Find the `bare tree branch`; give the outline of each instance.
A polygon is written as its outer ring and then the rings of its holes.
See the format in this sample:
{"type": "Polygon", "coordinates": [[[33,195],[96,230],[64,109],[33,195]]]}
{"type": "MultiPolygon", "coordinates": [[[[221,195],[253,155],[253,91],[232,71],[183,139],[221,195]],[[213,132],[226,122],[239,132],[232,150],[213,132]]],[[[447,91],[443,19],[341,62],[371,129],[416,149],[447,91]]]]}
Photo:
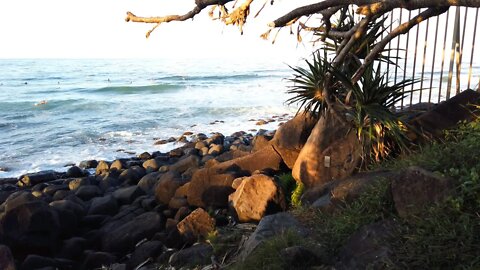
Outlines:
{"type": "Polygon", "coordinates": [[[385,37],[375,45],[375,46],[369,53],[366,57],[363,63],[356,72],[352,78],[352,82],[354,83],[358,81],[366,70],[367,66],[371,64],[379,53],[380,53],[391,40],[400,35],[408,32],[409,30],[423,21],[431,17],[440,15],[448,10],[448,7],[438,7],[436,8],[430,8],[424,11],[407,22],[403,23],[392,31],[385,37]]]}
{"type": "Polygon", "coordinates": [[[359,14],[366,15],[382,14],[390,11],[396,8],[404,8],[409,10],[413,10],[423,8],[448,7],[453,6],[476,7],[480,7],[480,0],[402,0],[388,0],[384,1],[377,1],[374,3],[368,5],[364,5],[358,8],[356,12],[359,14]]]}

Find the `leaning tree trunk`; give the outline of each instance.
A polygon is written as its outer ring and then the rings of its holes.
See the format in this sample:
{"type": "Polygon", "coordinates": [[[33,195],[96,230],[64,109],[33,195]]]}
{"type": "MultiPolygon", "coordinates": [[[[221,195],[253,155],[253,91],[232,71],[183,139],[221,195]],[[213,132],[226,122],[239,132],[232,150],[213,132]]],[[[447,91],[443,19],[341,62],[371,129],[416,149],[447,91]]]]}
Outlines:
{"type": "Polygon", "coordinates": [[[331,109],[320,118],[311,133],[306,143],[300,152],[292,171],[292,175],[298,182],[302,182],[306,188],[322,185],[330,181],[344,178],[350,176],[360,163],[362,148],[356,134],[356,130],[349,122],[339,120],[339,114],[334,114],[331,109]]]}

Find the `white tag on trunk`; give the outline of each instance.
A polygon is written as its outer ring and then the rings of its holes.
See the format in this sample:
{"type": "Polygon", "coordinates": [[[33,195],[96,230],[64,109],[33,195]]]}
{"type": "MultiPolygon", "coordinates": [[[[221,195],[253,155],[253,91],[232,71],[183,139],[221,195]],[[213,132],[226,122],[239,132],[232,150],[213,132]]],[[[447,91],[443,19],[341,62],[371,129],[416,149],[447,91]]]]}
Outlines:
{"type": "Polygon", "coordinates": [[[324,159],[324,167],[329,168],[331,164],[331,157],[329,156],[325,156],[324,159]]]}

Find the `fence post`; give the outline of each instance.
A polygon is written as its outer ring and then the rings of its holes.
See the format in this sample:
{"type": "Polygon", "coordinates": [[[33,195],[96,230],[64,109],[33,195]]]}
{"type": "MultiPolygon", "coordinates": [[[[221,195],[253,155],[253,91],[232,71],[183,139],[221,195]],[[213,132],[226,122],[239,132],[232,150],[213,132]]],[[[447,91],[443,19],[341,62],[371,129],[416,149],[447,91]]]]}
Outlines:
{"type": "MultiPolygon", "coordinates": [[[[446,99],[449,99],[451,90],[453,74],[454,60],[454,58],[457,65],[457,70],[458,68],[460,57],[460,51],[459,53],[460,47],[460,7],[457,6],[456,9],[454,26],[453,33],[451,50],[449,71],[447,89],[447,94],[446,99]]],[[[458,82],[459,78],[457,76],[457,87],[459,88],[460,86],[458,82]]],[[[459,91],[458,88],[457,91],[459,91]]]]}

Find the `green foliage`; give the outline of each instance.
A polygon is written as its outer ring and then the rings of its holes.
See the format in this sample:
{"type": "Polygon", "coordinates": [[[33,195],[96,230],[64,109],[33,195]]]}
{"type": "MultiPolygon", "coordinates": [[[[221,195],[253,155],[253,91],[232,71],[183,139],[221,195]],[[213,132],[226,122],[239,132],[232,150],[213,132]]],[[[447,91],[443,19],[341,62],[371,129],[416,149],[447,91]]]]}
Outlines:
{"type": "Polygon", "coordinates": [[[291,199],[291,205],[295,207],[300,207],[302,203],[301,202],[301,197],[303,194],[305,187],[303,183],[297,183],[296,187],[292,193],[290,197],[291,199]]]}
{"type": "Polygon", "coordinates": [[[278,182],[283,190],[284,192],[286,201],[288,205],[293,205],[291,206],[297,207],[301,205],[301,200],[300,200],[304,190],[304,186],[302,183],[298,183],[293,177],[290,171],[289,173],[285,173],[280,175],[276,177],[278,182]]]}
{"type": "MultiPolygon", "coordinates": [[[[295,269],[287,263],[284,257],[282,257],[281,251],[288,247],[297,246],[312,247],[313,243],[309,242],[303,237],[292,231],[287,231],[275,236],[261,244],[255,251],[242,262],[238,262],[232,269],[240,270],[261,269],[268,269],[272,270],[277,269],[295,269]]],[[[298,269],[305,269],[304,266],[298,269]]]]}
{"type": "Polygon", "coordinates": [[[400,266],[418,269],[480,269],[480,259],[477,254],[480,249],[480,182],[479,178],[480,166],[480,120],[469,123],[464,123],[457,129],[446,132],[446,140],[442,142],[436,142],[421,148],[419,152],[399,160],[388,162],[385,167],[398,169],[413,165],[421,166],[429,170],[438,172],[457,181],[458,186],[456,194],[444,202],[431,207],[420,217],[414,216],[404,223],[400,230],[396,239],[393,243],[395,251],[395,258],[400,266]]]}
{"type": "Polygon", "coordinates": [[[393,205],[389,198],[388,191],[389,186],[387,181],[380,179],[366,190],[359,198],[350,203],[346,203],[341,206],[337,206],[336,211],[323,211],[306,208],[299,208],[293,213],[301,220],[309,226],[315,233],[315,237],[325,249],[324,259],[333,259],[337,254],[339,249],[354,232],[362,226],[378,221],[391,216],[393,205]]]}

